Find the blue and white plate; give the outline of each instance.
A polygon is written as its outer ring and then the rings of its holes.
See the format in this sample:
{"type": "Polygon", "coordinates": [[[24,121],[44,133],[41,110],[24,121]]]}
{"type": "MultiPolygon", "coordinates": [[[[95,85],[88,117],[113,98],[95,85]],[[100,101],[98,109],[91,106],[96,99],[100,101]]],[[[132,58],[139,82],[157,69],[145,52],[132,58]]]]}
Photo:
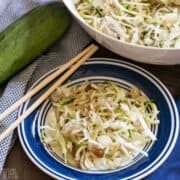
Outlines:
{"type": "MultiPolygon", "coordinates": [[[[99,180],[105,178],[106,180],[131,179],[141,179],[156,170],[168,157],[172,151],[176,142],[179,130],[179,125],[178,112],[174,100],[167,89],[158,79],[148,72],[137,66],[123,61],[113,59],[99,58],[95,58],[89,60],[76,71],[68,80],[69,85],[78,84],[86,80],[100,82],[98,81],[109,80],[113,81],[122,87],[128,90],[132,84],[139,87],[143,92],[146,95],[156,103],[160,112],[159,116],[160,120],[159,126],[152,126],[151,129],[158,139],[155,143],[149,143],[143,149],[148,152],[148,158],[138,155],[133,162],[123,167],[123,168],[105,172],[93,171],[82,171],[64,164],[49,148],[42,145],[40,138],[40,126],[44,124],[49,110],[51,106],[50,102],[47,100],[26,119],[18,128],[19,139],[24,150],[32,162],[47,174],[57,179],[99,180]]],[[[28,101],[20,108],[19,115],[20,115],[49,87],[46,87],[35,96],[28,101]]],[[[49,75],[57,69],[55,69],[45,75],[34,84],[31,88],[32,88],[38,84],[49,75]]]]}

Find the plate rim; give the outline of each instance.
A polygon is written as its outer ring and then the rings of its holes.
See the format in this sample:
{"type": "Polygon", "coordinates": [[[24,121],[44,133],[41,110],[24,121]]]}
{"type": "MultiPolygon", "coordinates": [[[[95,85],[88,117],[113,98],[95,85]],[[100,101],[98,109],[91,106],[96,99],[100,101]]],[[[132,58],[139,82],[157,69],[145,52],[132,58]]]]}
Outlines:
{"type": "MultiPolygon", "coordinates": [[[[175,120],[176,118],[176,123],[177,127],[174,127],[174,135],[171,141],[170,142],[169,137],[167,143],[169,140],[171,145],[168,149],[164,157],[161,158],[159,162],[155,165],[152,164],[152,168],[147,171],[141,175],[141,173],[140,176],[137,174],[144,172],[146,168],[140,172],[137,172],[136,175],[135,179],[140,179],[146,177],[160,167],[167,159],[174,148],[178,137],[179,129],[179,117],[176,105],[174,99],[171,94],[167,87],[155,76],[150,72],[132,63],[127,62],[120,59],[108,58],[99,57],[91,58],[86,61],[85,65],[90,64],[92,64],[104,61],[108,63],[112,64],[114,63],[115,65],[122,66],[123,65],[128,66],[129,69],[135,71],[146,78],[152,81],[153,81],[156,86],[159,85],[162,90],[164,94],[164,97],[168,95],[169,99],[167,100],[171,102],[172,109],[174,112],[175,120]]],[[[52,177],[58,179],[62,179],[64,178],[73,179],[71,178],[62,174],[61,173],[61,177],[60,177],[47,169],[43,165],[38,163],[36,158],[32,157],[31,153],[27,147],[25,147],[25,143],[23,139],[23,133],[21,137],[21,125],[19,125],[18,128],[18,135],[20,142],[21,146],[28,157],[40,170],[52,177]]],[[[41,82],[44,78],[53,72],[61,66],[62,65],[59,66],[54,68],[46,73],[34,82],[30,87],[27,92],[31,89],[37,84],[41,82]]],[[[18,114],[18,118],[20,115],[24,105],[29,102],[30,99],[24,103],[19,109],[18,114]]],[[[128,179],[132,177],[130,176],[126,178],[124,179],[128,179]]]]}

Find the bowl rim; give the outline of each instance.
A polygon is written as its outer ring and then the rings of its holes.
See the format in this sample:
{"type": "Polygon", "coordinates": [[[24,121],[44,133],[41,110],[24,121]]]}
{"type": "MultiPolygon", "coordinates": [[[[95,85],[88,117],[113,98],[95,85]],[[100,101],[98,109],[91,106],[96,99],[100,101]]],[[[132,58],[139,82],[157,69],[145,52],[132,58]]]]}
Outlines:
{"type": "MultiPolygon", "coordinates": [[[[157,84],[161,85],[163,92],[166,92],[170,99],[172,104],[172,108],[174,109],[174,113],[176,118],[177,127],[175,127],[175,131],[174,136],[170,144],[172,144],[171,145],[168,150],[164,157],[162,157],[160,161],[150,169],[148,171],[141,175],[138,174],[136,178],[136,179],[140,179],[145,177],[153,172],[161,166],[167,159],[174,148],[176,143],[179,131],[179,117],[176,105],[175,106],[175,102],[170,92],[169,91],[161,81],[148,71],[132,63],[121,61],[123,60],[119,61],[118,59],[108,58],[90,58],[91,62],[98,60],[103,60],[116,63],[123,62],[128,66],[130,65],[131,68],[137,68],[137,71],[142,71],[143,74],[150,75],[149,79],[153,79],[153,81],[155,81],[156,86],[157,84]]],[[[39,164],[39,160],[35,159],[32,156],[31,152],[28,152],[32,150],[30,150],[25,146],[25,142],[24,142],[21,130],[21,126],[23,126],[22,125],[18,126],[18,135],[20,140],[21,146],[22,146],[24,151],[31,161],[40,169],[45,173],[55,178],[59,177],[55,172],[55,174],[47,169],[41,164],[39,164]]],[[[53,68],[53,69],[49,71],[42,76],[36,81],[33,84],[30,89],[34,87],[37,83],[41,82],[43,78],[44,78],[49,74],[53,72],[53,71],[58,68],[53,68]]],[[[23,106],[21,106],[18,114],[20,116],[23,109],[23,106]]],[[[61,174],[61,178],[64,178],[73,179],[69,177],[61,174]]],[[[29,102],[29,99],[25,104],[25,106],[27,106],[27,102],[29,102]]]]}
{"type": "MultiPolygon", "coordinates": [[[[179,48],[164,48],[156,47],[141,45],[134,44],[122,41],[123,40],[119,40],[113,37],[98,30],[92,26],[91,26],[87,23],[86,22],[79,14],[77,11],[77,14],[69,7],[67,2],[69,1],[74,1],[72,0],[62,0],[67,9],[73,14],[73,16],[86,26],[91,30],[100,35],[107,39],[115,42],[118,43],[120,42],[121,43],[124,45],[132,47],[141,49],[142,48],[147,50],[164,51],[176,51],[180,50],[180,46],[179,48]]],[[[73,2],[71,3],[74,4],[73,2]]]]}

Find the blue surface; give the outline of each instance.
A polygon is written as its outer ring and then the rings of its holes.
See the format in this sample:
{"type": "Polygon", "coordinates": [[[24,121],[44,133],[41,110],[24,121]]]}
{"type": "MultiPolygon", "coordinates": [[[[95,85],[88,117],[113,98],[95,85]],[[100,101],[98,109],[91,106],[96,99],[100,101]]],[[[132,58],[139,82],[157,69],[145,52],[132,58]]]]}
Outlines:
{"type": "MultiPolygon", "coordinates": [[[[170,152],[169,148],[170,149],[175,140],[178,129],[177,127],[178,119],[175,105],[173,100],[166,88],[155,78],[150,74],[138,67],[124,62],[118,61],[118,64],[111,64],[107,60],[106,61],[99,60],[99,62],[93,62],[93,64],[88,64],[84,65],[70,77],[70,80],[74,80],[79,78],[99,76],[109,77],[113,77],[125,80],[137,86],[151,99],[156,103],[160,112],[159,118],[161,123],[159,127],[157,137],[158,139],[148,153],[149,154],[148,158],[145,158],[133,165],[125,169],[115,172],[101,175],[97,174],[87,174],[76,171],[68,168],[59,163],[50,156],[46,151],[40,141],[38,134],[37,124],[34,125],[34,123],[41,107],[37,109],[20,125],[18,130],[21,143],[25,151],[31,160],[45,172],[56,177],[61,177],[81,180],[98,180],[104,178],[108,180],[127,179],[138,178],[142,177],[148,174],[159,166],[163,163],[165,156],[170,152]],[[169,144],[166,143],[169,139],[169,144]]],[[[43,92],[42,90],[40,93],[31,99],[27,106],[30,106],[43,92]]],[[[152,174],[154,175],[149,176],[149,179],[157,179],[156,173],[152,174]]],[[[21,114],[26,108],[25,106],[21,110],[21,114]]],[[[116,62],[112,60],[111,62],[116,62]]]]}
{"type": "MultiPolygon", "coordinates": [[[[179,180],[180,178],[180,135],[178,135],[178,139],[175,147],[172,153],[164,164],[156,171],[148,177],[145,179],[150,180],[158,180],[156,179],[163,180],[179,180]]],[[[178,108],[179,114],[180,116],[180,98],[179,98],[176,103],[178,108]]]]}

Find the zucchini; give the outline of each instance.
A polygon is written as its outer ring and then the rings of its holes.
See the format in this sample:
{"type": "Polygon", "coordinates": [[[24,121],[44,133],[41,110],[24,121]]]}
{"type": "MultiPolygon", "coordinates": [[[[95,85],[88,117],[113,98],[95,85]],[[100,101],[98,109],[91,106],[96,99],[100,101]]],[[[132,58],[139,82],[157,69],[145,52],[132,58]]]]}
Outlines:
{"type": "Polygon", "coordinates": [[[69,14],[66,9],[62,4],[57,2],[52,2],[54,3],[47,4],[40,6],[33,10],[29,12],[9,26],[4,31],[0,32],[0,86],[5,82],[11,77],[23,68],[32,62],[32,60],[40,55],[44,52],[60,38],[68,27],[70,23],[70,18],[69,14]]]}

